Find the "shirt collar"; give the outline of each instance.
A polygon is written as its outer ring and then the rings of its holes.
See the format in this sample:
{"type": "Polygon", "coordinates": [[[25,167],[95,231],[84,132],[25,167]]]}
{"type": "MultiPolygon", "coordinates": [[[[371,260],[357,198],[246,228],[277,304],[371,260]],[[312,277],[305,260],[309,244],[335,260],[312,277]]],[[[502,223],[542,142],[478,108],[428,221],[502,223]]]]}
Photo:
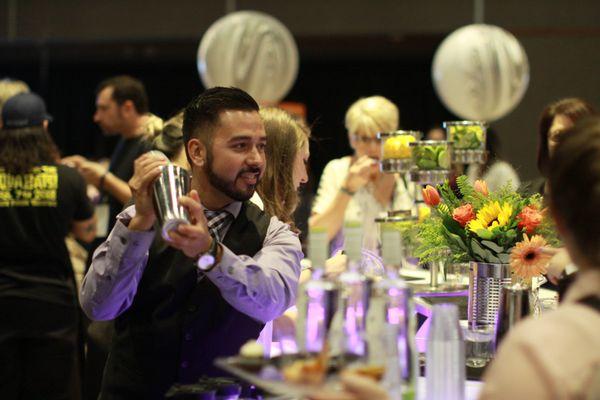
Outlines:
{"type": "Polygon", "coordinates": [[[233,216],[235,220],[238,216],[241,210],[242,204],[243,203],[239,201],[235,201],[231,203],[224,207],[219,210],[210,210],[213,211],[226,211],[233,215],[233,216]]]}

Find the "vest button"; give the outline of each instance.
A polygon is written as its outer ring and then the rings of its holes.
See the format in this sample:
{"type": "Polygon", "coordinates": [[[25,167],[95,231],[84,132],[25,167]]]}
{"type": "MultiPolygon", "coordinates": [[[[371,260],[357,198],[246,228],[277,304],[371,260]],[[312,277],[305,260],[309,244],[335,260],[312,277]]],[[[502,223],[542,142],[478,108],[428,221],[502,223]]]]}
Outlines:
{"type": "Polygon", "coordinates": [[[198,308],[197,305],[193,304],[189,304],[187,307],[187,311],[189,312],[193,312],[197,311],[198,308]]]}
{"type": "Polygon", "coordinates": [[[189,365],[188,361],[185,361],[181,362],[181,368],[188,368],[189,365]]]}
{"type": "Polygon", "coordinates": [[[191,341],[193,337],[194,336],[190,333],[186,333],[184,336],[185,341],[191,341]]]}

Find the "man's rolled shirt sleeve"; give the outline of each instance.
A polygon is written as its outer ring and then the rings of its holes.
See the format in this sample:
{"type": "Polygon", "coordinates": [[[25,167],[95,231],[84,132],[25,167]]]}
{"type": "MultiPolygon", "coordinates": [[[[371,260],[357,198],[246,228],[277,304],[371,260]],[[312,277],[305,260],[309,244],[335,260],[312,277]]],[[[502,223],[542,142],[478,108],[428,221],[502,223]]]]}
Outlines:
{"type": "Polygon", "coordinates": [[[295,303],[300,272],[300,262],[303,256],[299,239],[297,234],[293,233],[288,225],[272,217],[263,244],[263,248],[252,257],[245,255],[237,255],[222,244],[223,252],[222,257],[218,265],[205,275],[218,287],[224,299],[236,309],[262,322],[267,322],[281,315],[284,311],[295,303]]]}

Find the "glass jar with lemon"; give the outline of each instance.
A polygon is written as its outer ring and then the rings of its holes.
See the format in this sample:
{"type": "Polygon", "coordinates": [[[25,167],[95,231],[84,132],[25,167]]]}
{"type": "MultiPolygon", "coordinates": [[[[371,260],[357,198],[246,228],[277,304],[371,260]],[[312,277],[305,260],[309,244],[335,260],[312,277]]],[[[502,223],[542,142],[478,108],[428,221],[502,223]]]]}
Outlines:
{"type": "Polygon", "coordinates": [[[390,132],[382,132],[377,135],[381,142],[380,166],[381,172],[396,173],[404,173],[409,171],[412,166],[412,150],[409,144],[416,141],[423,135],[420,131],[397,130],[390,132]]]}

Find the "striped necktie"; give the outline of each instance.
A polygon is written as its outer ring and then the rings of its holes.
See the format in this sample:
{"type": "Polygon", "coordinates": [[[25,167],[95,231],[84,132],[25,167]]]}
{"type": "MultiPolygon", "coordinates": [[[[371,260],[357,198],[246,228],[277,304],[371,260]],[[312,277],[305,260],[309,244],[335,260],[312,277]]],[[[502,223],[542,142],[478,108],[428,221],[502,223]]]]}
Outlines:
{"type": "Polygon", "coordinates": [[[207,219],[207,225],[212,237],[216,240],[220,241],[224,235],[226,229],[229,225],[232,219],[233,219],[233,215],[227,211],[223,210],[217,211],[206,210],[205,208],[204,212],[207,219]]]}

